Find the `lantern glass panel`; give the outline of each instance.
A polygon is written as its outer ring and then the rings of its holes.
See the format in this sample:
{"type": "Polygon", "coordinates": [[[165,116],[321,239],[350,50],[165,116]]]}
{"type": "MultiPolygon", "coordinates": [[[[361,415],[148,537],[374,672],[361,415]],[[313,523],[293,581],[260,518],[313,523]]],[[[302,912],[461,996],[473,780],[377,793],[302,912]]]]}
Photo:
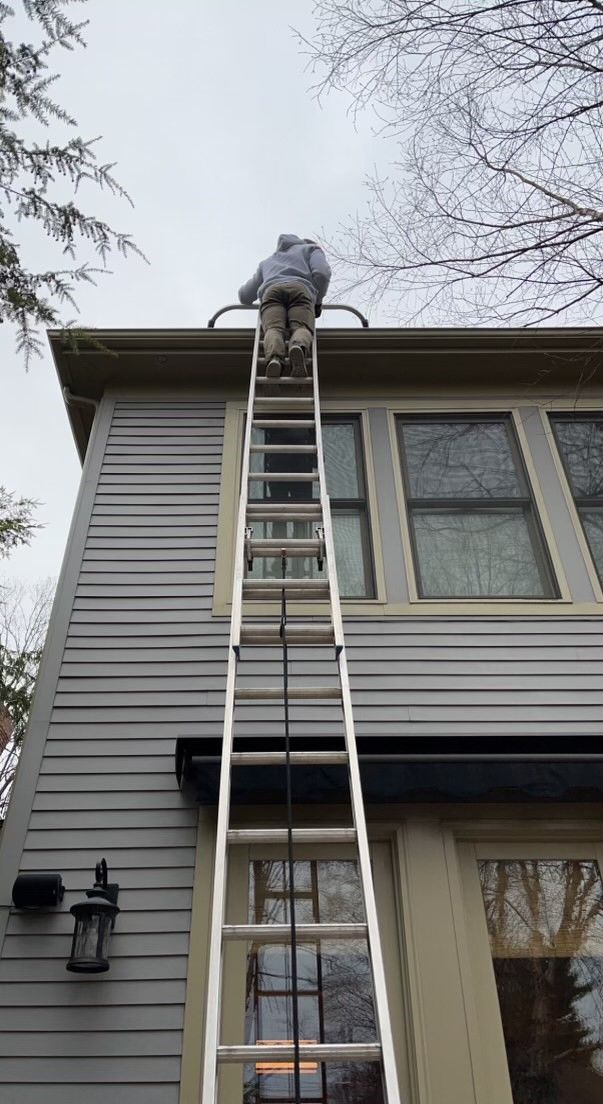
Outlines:
{"type": "Polygon", "coordinates": [[[100,918],[97,914],[79,917],[76,922],[76,927],[74,940],[73,957],[85,959],[95,959],[97,956],[97,952],[99,944],[99,930],[100,918]]]}
{"type": "Polygon", "coordinates": [[[77,917],[71,957],[71,963],[77,963],[78,968],[83,971],[100,972],[109,968],[108,957],[108,950],[112,927],[112,916],[105,914],[88,914],[77,917]]]}

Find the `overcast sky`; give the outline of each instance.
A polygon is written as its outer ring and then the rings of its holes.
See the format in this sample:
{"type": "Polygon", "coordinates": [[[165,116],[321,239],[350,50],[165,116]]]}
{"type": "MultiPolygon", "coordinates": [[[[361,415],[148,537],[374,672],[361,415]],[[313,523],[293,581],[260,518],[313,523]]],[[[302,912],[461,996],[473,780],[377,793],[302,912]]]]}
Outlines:
{"type": "MultiPolygon", "coordinates": [[[[374,165],[385,167],[393,152],[371,132],[370,122],[355,130],[343,95],[318,104],[309,90],[312,78],[291,26],[310,34],[313,25],[311,0],[111,0],[89,0],[80,10],[90,21],[87,50],[57,52],[53,66],[62,73],[54,89],[55,98],[77,117],[82,137],[104,136],[98,148],[99,161],[117,161],[116,176],[133,197],[135,209],[92,190],[81,195],[80,204],[133,236],[151,261],[149,266],[135,259],[112,262],[113,275],[78,293],[81,323],[98,327],[202,327],[216,308],[236,298],[236,290],[273,246],[280,231],[327,237],[335,231],[340,220],[363,204],[363,179],[374,165]]],[[[38,519],[45,525],[31,544],[0,563],[0,574],[33,580],[59,572],[81,471],[50,355],[35,361],[27,375],[14,350],[14,336],[7,325],[0,332],[3,369],[0,409],[1,481],[8,489],[40,500],[38,519]]],[[[37,233],[26,238],[30,261],[39,269],[53,263],[48,247],[37,233]]],[[[36,41],[31,28],[23,37],[36,41]]]]}

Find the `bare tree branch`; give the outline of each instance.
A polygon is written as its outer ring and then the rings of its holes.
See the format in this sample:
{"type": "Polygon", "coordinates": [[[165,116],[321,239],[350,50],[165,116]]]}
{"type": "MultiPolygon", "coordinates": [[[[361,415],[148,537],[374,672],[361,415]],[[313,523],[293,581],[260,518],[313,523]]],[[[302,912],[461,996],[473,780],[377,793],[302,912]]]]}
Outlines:
{"type": "Polygon", "coordinates": [[[35,585],[25,585],[13,580],[0,580],[0,822],[4,818],[23,740],[25,735],[55,587],[54,579],[47,579],[35,585]]]}
{"type": "Polygon", "coordinates": [[[437,0],[319,0],[315,5],[316,35],[304,44],[317,77],[316,94],[335,88],[349,92],[351,110],[356,116],[370,106],[377,113],[383,133],[400,141],[400,159],[390,180],[371,177],[366,211],[344,222],[330,248],[345,270],[345,289],[362,287],[369,299],[387,298],[398,321],[405,319],[486,324],[496,321],[535,324],[549,318],[592,318],[601,308],[603,265],[598,234],[603,218],[603,0],[437,0]]]}

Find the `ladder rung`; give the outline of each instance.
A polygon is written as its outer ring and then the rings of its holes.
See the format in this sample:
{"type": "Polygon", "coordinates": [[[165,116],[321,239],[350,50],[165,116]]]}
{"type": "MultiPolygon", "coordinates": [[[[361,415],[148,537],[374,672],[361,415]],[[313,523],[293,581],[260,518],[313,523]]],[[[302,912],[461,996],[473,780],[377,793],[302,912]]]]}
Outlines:
{"type": "MultiPolygon", "coordinates": [[[[328,594],[326,590],[311,589],[305,590],[298,589],[287,592],[288,599],[293,603],[303,603],[326,602],[328,599],[328,594]]],[[[278,599],[278,593],[274,591],[256,589],[252,588],[243,592],[243,600],[245,603],[260,602],[276,602],[278,599]]]]}
{"type": "MultiPolygon", "coordinates": [[[[290,751],[290,765],[319,765],[323,766],[347,764],[348,756],[346,751],[290,751]]],[[[231,754],[231,765],[236,766],[278,766],[286,764],[286,755],[284,751],[268,752],[237,752],[231,754]]]]}
{"type": "Polygon", "coordinates": [[[278,504],[269,505],[267,502],[260,510],[248,511],[246,519],[250,522],[257,520],[275,522],[283,522],[296,521],[310,523],[313,521],[321,519],[321,510],[313,511],[296,510],[283,512],[278,504]]]}
{"type": "MultiPolygon", "coordinates": [[[[331,624],[287,625],[287,643],[300,645],[307,644],[334,644],[334,630],[331,624]]],[[[253,645],[263,644],[270,646],[283,644],[278,625],[266,624],[248,624],[241,628],[240,639],[240,644],[253,645]]]]}
{"type": "Polygon", "coordinates": [[[311,507],[308,511],[303,504],[293,509],[283,509],[284,502],[273,502],[272,507],[270,502],[263,502],[260,509],[247,505],[247,521],[301,521],[314,522],[322,517],[321,507],[311,507]]]}
{"type": "Polygon", "coordinates": [[[322,512],[320,502],[309,499],[294,503],[288,502],[284,503],[272,502],[268,501],[258,502],[249,501],[247,504],[247,516],[261,516],[267,510],[273,511],[276,509],[284,516],[302,513],[306,514],[309,518],[320,517],[322,512]]]}
{"type": "MultiPolygon", "coordinates": [[[[302,1043],[300,1047],[301,1061],[332,1062],[355,1062],[378,1061],[381,1056],[381,1048],[378,1043],[356,1044],[307,1044],[302,1043]]],[[[252,1063],[257,1062],[292,1063],[295,1056],[293,1044],[277,1045],[256,1045],[242,1046],[219,1046],[216,1051],[219,1063],[252,1063]]]]}
{"type": "MultiPolygon", "coordinates": [[[[362,939],[367,937],[367,925],[362,923],[326,923],[324,924],[296,924],[296,940],[300,942],[317,942],[325,940],[354,939],[362,939]]],[[[291,941],[291,927],[287,924],[252,924],[248,925],[225,925],[223,929],[223,936],[225,940],[234,941],[249,941],[273,943],[287,943],[291,941]]]]}
{"type": "MultiPolygon", "coordinates": [[[[288,600],[292,603],[325,603],[328,599],[328,595],[327,591],[317,590],[299,590],[294,590],[287,592],[288,600]]],[[[253,588],[246,591],[243,595],[243,603],[261,603],[278,602],[278,597],[277,592],[272,591],[253,589],[253,588]]]]}
{"type": "Polygon", "coordinates": [[[271,482],[276,482],[280,481],[287,482],[299,481],[314,482],[318,481],[318,473],[315,469],[311,471],[305,472],[250,472],[248,476],[250,481],[271,482]]]}
{"type": "MultiPolygon", "coordinates": [[[[347,844],[356,842],[356,830],[352,828],[298,828],[293,830],[293,842],[299,844],[347,844]]],[[[288,837],[288,832],[286,828],[276,829],[229,829],[227,834],[228,842],[233,845],[248,844],[276,844],[287,843],[288,837]]]]}
{"type": "MultiPolygon", "coordinates": [[[[318,584],[313,587],[291,587],[286,590],[288,599],[292,602],[324,602],[328,600],[329,596],[328,584],[318,584]]],[[[282,593],[282,587],[278,589],[262,587],[258,587],[251,582],[245,582],[242,598],[244,602],[262,601],[267,602],[277,601],[282,593]]],[[[294,584],[296,580],[288,580],[294,584]]]]}
{"type": "Polygon", "coordinates": [[[316,453],[316,445],[311,444],[307,445],[300,444],[289,445],[285,444],[281,445],[251,445],[249,450],[253,453],[275,453],[277,454],[284,453],[288,454],[293,453],[316,453]]]}
{"type": "MultiPolygon", "coordinates": [[[[257,364],[258,366],[262,366],[268,363],[268,359],[263,354],[263,342],[260,346],[261,351],[259,357],[258,355],[257,364]]],[[[286,365],[290,364],[290,360],[288,356],[283,357],[285,358],[281,358],[281,363],[286,365]]]]}
{"type": "Polygon", "coordinates": [[[329,582],[324,582],[310,578],[296,578],[288,577],[286,578],[246,579],[243,583],[243,590],[264,590],[268,592],[279,592],[283,590],[296,590],[303,591],[308,590],[328,593],[329,589],[329,582]]]}
{"type": "MultiPolygon", "coordinates": [[[[340,686],[329,686],[288,687],[289,700],[324,699],[338,699],[342,696],[340,686]]],[[[235,700],[240,701],[265,700],[282,700],[284,691],[282,687],[243,687],[235,688],[235,700]]]]}
{"type": "Polygon", "coordinates": [[[301,397],[295,396],[291,397],[287,396],[258,396],[255,403],[265,406],[278,408],[309,409],[313,409],[313,398],[306,396],[301,397]]]}
{"type": "Polygon", "coordinates": [[[258,374],[257,379],[257,384],[274,385],[280,386],[284,385],[287,387],[312,384],[312,378],[309,376],[291,376],[269,377],[258,374]]]}
{"type": "Polygon", "coordinates": [[[290,429],[307,428],[313,428],[316,422],[312,419],[254,419],[253,422],[253,426],[257,428],[286,428],[290,429]]]}
{"type": "Polygon", "coordinates": [[[247,545],[252,556],[263,557],[277,557],[284,551],[288,556],[297,557],[316,557],[324,546],[320,540],[286,539],[267,538],[263,539],[250,540],[247,545]]]}

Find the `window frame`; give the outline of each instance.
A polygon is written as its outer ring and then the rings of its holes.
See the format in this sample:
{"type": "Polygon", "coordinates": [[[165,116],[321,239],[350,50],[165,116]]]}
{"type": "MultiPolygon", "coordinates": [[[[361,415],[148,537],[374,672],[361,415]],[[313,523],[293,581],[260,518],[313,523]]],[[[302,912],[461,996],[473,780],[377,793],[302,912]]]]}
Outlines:
{"type": "MultiPolygon", "coordinates": [[[[221,471],[212,611],[214,617],[229,617],[231,612],[232,584],[234,565],[234,539],[236,531],[240,485],[240,462],[247,405],[243,398],[227,399],[225,406],[224,439],[225,443],[221,459],[221,471]]],[[[385,578],[379,516],[379,506],[374,468],[369,407],[366,402],[324,400],[322,407],[324,417],[345,420],[354,417],[358,419],[366,503],[366,535],[370,551],[374,589],[373,598],[341,598],[343,616],[370,616],[387,613],[385,578]]],[[[300,601],[290,604],[297,615],[321,615],[326,607],[326,602],[307,602],[300,601]]],[[[276,603],[268,601],[255,603],[255,611],[258,616],[273,616],[278,607],[276,603]]]]}
{"type": "Polygon", "coordinates": [[[408,1019],[416,1065],[416,1104],[434,1104],[444,1099],[450,1104],[512,1104],[504,1035],[476,858],[594,858],[603,873],[603,840],[601,822],[594,819],[551,819],[550,812],[540,809],[534,819],[526,819],[525,807],[511,806],[512,818],[502,820],[499,809],[475,810],[462,820],[453,806],[432,809],[430,814],[400,809],[397,824],[401,921],[405,944],[404,959],[408,982],[408,1019]]]}
{"type": "Polygon", "coordinates": [[[524,825],[513,825],[510,833],[499,824],[492,834],[482,830],[487,826],[477,821],[465,831],[455,831],[453,840],[448,841],[449,854],[454,847],[453,863],[455,867],[457,896],[455,904],[462,985],[469,1011],[468,1020],[469,1043],[476,1072],[476,1098],[482,1104],[514,1104],[511,1087],[503,1027],[478,865],[480,859],[520,859],[549,860],[561,859],[592,860],[597,863],[603,881],[603,845],[599,834],[585,823],[578,832],[569,823],[559,827],[557,841],[551,825],[543,825],[533,833],[524,825]]]}
{"type": "MultiPolygon", "coordinates": [[[[216,836],[214,811],[202,807],[199,811],[183,1032],[181,1085],[181,1099],[198,1100],[201,1086],[209,932],[211,920],[211,889],[216,836]]],[[[380,825],[368,827],[375,890],[379,904],[379,914],[399,1081],[404,1098],[417,1104],[414,1089],[414,1066],[410,1029],[407,1018],[408,1001],[403,949],[403,928],[397,893],[397,836],[395,830],[380,825]]],[[[245,1035],[245,976],[248,944],[242,941],[227,941],[228,961],[224,960],[221,1038],[240,1041],[245,1035]]],[[[229,857],[226,902],[226,915],[228,923],[248,923],[248,864],[255,859],[287,860],[286,844],[254,844],[236,847],[229,857]]],[[[296,851],[297,859],[358,859],[355,845],[300,844],[296,851]]],[[[233,1063],[222,1066],[219,1100],[238,1100],[241,1096],[243,1064],[233,1063]]],[[[265,807],[246,809],[248,822],[257,825],[265,815],[265,807]]],[[[323,812],[325,823],[339,823],[340,817],[332,807],[324,807],[323,812]]]]}
{"type": "Polygon", "coordinates": [[[445,408],[441,410],[396,410],[393,415],[393,426],[404,516],[408,541],[409,560],[407,569],[415,591],[415,600],[428,603],[539,603],[560,601],[564,597],[559,582],[559,574],[542,521],[542,503],[538,500],[514,413],[511,409],[470,410],[445,408]],[[536,567],[543,585],[543,594],[427,595],[423,593],[421,565],[412,514],[427,510],[437,513],[478,514],[504,513],[512,510],[525,518],[536,567]],[[413,423],[424,424],[429,422],[438,423],[449,422],[504,423],[518,481],[523,495],[503,498],[418,498],[411,495],[406,451],[403,438],[403,425],[413,423]]]}
{"type": "MultiPolygon", "coordinates": [[[[341,412],[331,414],[327,412],[322,418],[323,427],[336,424],[352,426],[355,460],[355,466],[358,488],[362,493],[355,498],[329,497],[332,518],[341,517],[358,517],[360,522],[360,543],[365,592],[361,595],[347,595],[343,592],[341,584],[341,573],[338,572],[341,602],[355,601],[363,602],[376,600],[376,584],[374,556],[371,537],[370,510],[366,474],[366,461],[362,429],[362,413],[347,413],[341,412]]],[[[251,500],[255,503],[273,501],[267,493],[268,481],[263,481],[256,486],[264,493],[252,495],[251,500]]],[[[313,489],[318,486],[318,481],[311,485],[313,489]]],[[[313,494],[313,500],[318,501],[317,495],[313,494]]]]}
{"type": "Polygon", "coordinates": [[[582,519],[582,510],[591,506],[600,507],[603,514],[603,494],[596,496],[576,495],[573,489],[569,467],[565,457],[563,448],[556,429],[556,424],[562,421],[572,422],[587,421],[600,421],[603,425],[603,408],[574,410],[556,411],[548,415],[548,421],[554,443],[555,455],[564,478],[565,487],[574,509],[573,509],[579,528],[579,533],[583,538],[588,557],[598,583],[599,588],[603,588],[603,566],[600,571],[594,555],[588,533],[582,519]]]}
{"type": "Polygon", "coordinates": [[[344,499],[329,496],[332,516],[358,516],[360,520],[360,532],[365,583],[367,593],[362,596],[345,596],[340,588],[342,601],[357,601],[362,602],[376,600],[377,594],[374,542],[371,535],[371,520],[367,476],[366,450],[364,439],[361,413],[327,412],[323,416],[323,424],[353,424],[358,483],[363,493],[362,497],[344,499]]]}

